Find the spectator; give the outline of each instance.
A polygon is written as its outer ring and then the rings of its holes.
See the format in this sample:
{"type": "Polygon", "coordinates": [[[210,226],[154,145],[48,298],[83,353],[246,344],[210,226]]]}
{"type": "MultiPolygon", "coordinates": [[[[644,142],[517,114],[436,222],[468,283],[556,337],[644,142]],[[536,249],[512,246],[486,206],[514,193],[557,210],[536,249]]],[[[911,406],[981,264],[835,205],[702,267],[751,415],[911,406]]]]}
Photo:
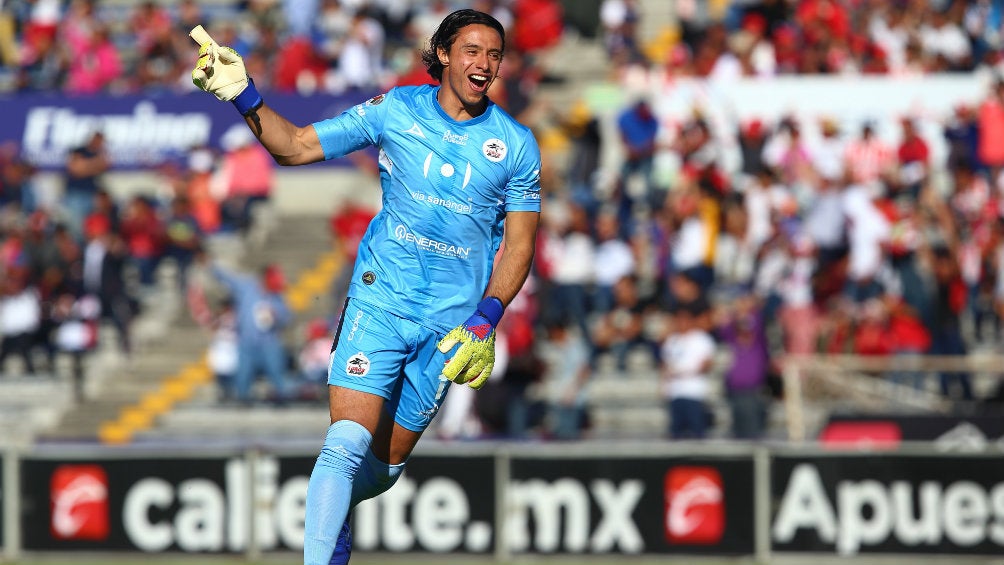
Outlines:
{"type": "Polygon", "coordinates": [[[636,0],[602,0],[599,16],[603,31],[603,38],[608,57],[615,59],[623,53],[627,53],[628,59],[637,59],[641,56],[636,33],[636,28],[640,15],[636,0]]]}
{"type": "Polygon", "coordinates": [[[782,304],[778,313],[785,341],[785,351],[789,354],[798,355],[812,354],[816,349],[816,341],[820,324],[820,318],[813,290],[812,276],[815,271],[815,251],[811,242],[805,236],[799,235],[790,239],[784,260],[785,265],[782,278],[777,282],[782,304]]]}
{"type": "Polygon", "coordinates": [[[628,370],[628,354],[639,346],[651,354],[658,350],[657,346],[650,341],[645,331],[644,316],[649,306],[639,295],[637,279],[632,275],[625,275],[616,282],[612,289],[613,302],[609,310],[601,313],[596,320],[590,339],[593,345],[593,367],[599,354],[607,352],[612,353],[617,371],[624,373],[628,370]]]}
{"type": "Polygon", "coordinates": [[[898,148],[898,190],[899,194],[913,201],[918,200],[920,192],[927,182],[930,171],[930,151],[927,143],[922,137],[917,129],[915,120],[909,117],[905,117],[900,120],[902,131],[902,138],[898,148]]]}
{"type": "Polygon", "coordinates": [[[102,177],[110,168],[110,159],[107,153],[104,134],[100,131],[96,131],[91,134],[86,143],[70,152],[66,165],[66,182],[63,205],[67,215],[67,222],[74,234],[79,238],[83,237],[82,225],[84,220],[92,210],[95,193],[103,187],[102,177]]]}
{"type": "Polygon", "coordinates": [[[71,356],[71,374],[74,384],[75,397],[79,400],[84,399],[84,357],[96,348],[98,341],[98,329],[100,313],[99,300],[93,296],[87,295],[78,298],[70,293],[62,293],[56,299],[52,316],[56,328],[54,338],[54,344],[58,350],[71,356]]]}
{"type": "Polygon", "coordinates": [[[566,322],[558,320],[546,324],[548,347],[542,350],[545,366],[543,384],[548,405],[547,428],[550,437],[559,440],[572,440],[579,439],[585,422],[586,385],[591,375],[588,341],[566,322]]]}
{"type": "Polygon", "coordinates": [[[156,283],[155,274],[163,256],[166,235],[164,223],[158,215],[153,203],[146,196],[138,195],[131,198],[121,220],[120,232],[129,252],[130,259],[138,271],[140,283],[147,294],[152,291],[156,283]]]}
{"type": "Polygon", "coordinates": [[[58,91],[65,82],[68,64],[66,55],[57,43],[55,35],[47,33],[25,34],[19,65],[17,84],[18,90],[33,92],[58,91]]]}
{"type": "Polygon", "coordinates": [[[74,55],[69,61],[67,71],[66,90],[72,94],[92,94],[110,89],[122,77],[124,72],[120,57],[117,49],[111,40],[110,33],[106,25],[101,22],[93,26],[86,41],[77,49],[73,51],[74,55]]]}
{"type": "Polygon", "coordinates": [[[592,283],[595,246],[589,234],[588,219],[583,209],[573,204],[560,205],[556,203],[547,211],[543,221],[544,233],[538,239],[538,245],[542,245],[541,261],[538,265],[543,271],[542,319],[565,319],[575,324],[584,336],[590,335],[586,318],[590,310],[588,301],[589,287],[592,283]]]}
{"type": "Polygon", "coordinates": [[[211,149],[201,147],[192,150],[189,154],[187,160],[188,170],[183,179],[184,186],[180,192],[189,200],[191,212],[197,223],[200,231],[204,234],[209,235],[217,233],[221,227],[221,211],[220,200],[213,190],[212,178],[215,162],[215,157],[211,149]]]}
{"type": "Polygon", "coordinates": [[[710,393],[710,375],[716,347],[713,339],[701,326],[701,314],[688,307],[675,309],[672,315],[672,330],[662,345],[663,374],[662,381],[662,395],[666,401],[669,420],[669,434],[672,439],[704,439],[710,421],[706,402],[710,393]]]}
{"type": "Polygon", "coordinates": [[[377,21],[368,15],[367,11],[361,10],[352,15],[350,27],[338,53],[338,78],[343,81],[345,87],[351,89],[368,89],[380,84],[383,78],[383,52],[385,41],[385,33],[377,21]]]}
{"type": "Polygon", "coordinates": [[[862,125],[860,137],[848,143],[845,150],[844,163],[852,182],[870,186],[893,172],[894,168],[894,154],[892,148],[875,135],[875,123],[868,121],[862,125]]]}
{"type": "Polygon", "coordinates": [[[34,178],[37,169],[21,156],[16,142],[8,142],[0,145],[0,214],[6,209],[12,209],[25,214],[33,212],[37,207],[34,178]]]}
{"type": "MultiPolygon", "coordinates": [[[[626,152],[620,175],[621,206],[625,206],[628,213],[633,209],[633,203],[639,199],[647,204],[652,193],[652,173],[659,123],[646,100],[642,99],[636,102],[618,116],[617,121],[618,132],[626,152]]],[[[630,219],[629,215],[622,214],[622,220],[630,219]]]]}
{"type": "MultiPolygon", "coordinates": [[[[944,356],[966,355],[967,348],[961,333],[960,315],[966,303],[966,289],[961,277],[957,260],[948,247],[938,247],[932,250],[933,273],[936,285],[932,303],[931,338],[930,354],[944,356]]],[[[974,400],[970,374],[963,371],[942,371],[939,376],[941,392],[946,397],[968,401],[974,400]]]]}
{"type": "Polygon", "coordinates": [[[219,395],[219,399],[225,403],[231,401],[236,397],[235,382],[239,364],[239,346],[237,322],[233,299],[229,296],[224,296],[220,303],[218,312],[213,316],[210,329],[211,333],[207,354],[207,363],[214,376],[219,395]]]}
{"type": "Polygon", "coordinates": [[[696,186],[691,184],[680,188],[672,194],[670,203],[673,219],[676,224],[676,235],[672,242],[670,251],[673,271],[685,274],[697,282],[702,289],[710,288],[714,281],[713,261],[718,229],[717,224],[711,223],[704,204],[709,202],[699,194],[696,186]]]}
{"type": "Polygon", "coordinates": [[[184,293],[188,285],[187,280],[188,270],[195,258],[197,251],[202,248],[203,235],[197,220],[192,213],[189,201],[186,196],[180,196],[171,201],[171,213],[164,222],[165,247],[164,256],[173,259],[176,267],[178,288],[184,293]]]}
{"type": "Polygon", "coordinates": [[[223,224],[227,230],[238,230],[245,235],[252,226],[255,208],[269,204],[274,182],[274,161],[265,149],[258,144],[248,128],[242,126],[228,130],[221,141],[225,152],[220,173],[227,185],[226,194],[222,204],[223,224]]]}
{"type": "Polygon", "coordinates": [[[512,7],[514,26],[512,33],[512,44],[515,49],[530,56],[539,55],[557,44],[561,39],[564,27],[562,5],[556,0],[514,0],[512,7]]]}
{"type": "Polygon", "coordinates": [[[978,110],[977,126],[978,134],[978,160],[990,169],[991,178],[997,183],[1004,164],[1004,78],[998,78],[995,82],[992,92],[980,103],[978,110]]]}
{"type": "Polygon", "coordinates": [[[762,313],[756,296],[750,293],[741,295],[727,308],[720,309],[717,322],[717,335],[731,352],[731,364],[725,375],[725,390],[731,412],[732,436],[737,439],[758,439],[763,436],[766,424],[767,400],[765,393],[767,376],[770,370],[770,358],[762,313]]]}
{"type": "Polygon", "coordinates": [[[282,333],[291,321],[291,313],[282,295],[285,286],[284,275],[277,265],[269,265],[262,269],[260,279],[248,274],[233,272],[213,263],[211,270],[215,278],[226,287],[234,304],[238,342],[238,364],[234,377],[235,399],[244,405],[252,402],[252,384],[258,373],[263,372],[270,382],[274,400],[282,405],[289,397],[286,374],[287,358],[282,333]]]}
{"type": "Polygon", "coordinates": [[[24,371],[31,376],[36,373],[33,358],[33,349],[36,333],[41,323],[41,303],[37,289],[26,282],[23,277],[7,276],[0,285],[0,337],[0,374],[6,373],[6,358],[12,355],[19,355],[23,361],[24,371]]]}
{"type": "Polygon", "coordinates": [[[300,396],[312,400],[322,400],[327,394],[327,374],[329,366],[332,337],[332,332],[327,321],[321,317],[312,320],[307,324],[303,343],[297,355],[296,363],[303,386],[300,396]]]}
{"type": "Polygon", "coordinates": [[[614,287],[618,281],[627,276],[633,275],[635,271],[635,261],[632,248],[627,242],[619,238],[620,228],[616,214],[610,210],[601,210],[595,221],[596,240],[594,264],[595,270],[593,277],[595,284],[591,309],[596,312],[603,313],[611,309],[614,304],[614,287]]]}
{"type": "Polygon", "coordinates": [[[887,247],[890,235],[890,228],[887,218],[881,214],[874,204],[867,188],[860,185],[855,185],[845,189],[843,215],[848,224],[847,235],[849,246],[847,269],[848,284],[847,291],[853,300],[860,302],[879,297],[884,291],[881,277],[884,273],[885,257],[883,249],[887,247]]]}
{"type": "Polygon", "coordinates": [[[126,244],[119,235],[110,231],[108,227],[94,225],[86,235],[87,240],[84,247],[82,265],[82,288],[85,293],[98,298],[100,319],[110,321],[117,331],[119,350],[128,356],[132,353],[131,325],[134,317],[138,312],[138,303],[127,289],[124,272],[129,256],[126,244]]]}
{"type": "MultiPolygon", "coordinates": [[[[135,9],[130,19],[130,27],[138,32],[136,40],[140,55],[134,75],[145,90],[161,90],[174,88],[183,69],[185,57],[188,53],[182,49],[177,41],[176,30],[167,9],[159,6],[152,0],[144,0],[135,9]]],[[[183,31],[186,36],[191,27],[183,31]]]]}
{"type": "MultiPolygon", "coordinates": [[[[529,390],[532,385],[541,381],[545,368],[538,349],[543,349],[543,341],[536,339],[537,302],[534,290],[534,280],[532,276],[510,304],[500,324],[506,336],[508,363],[500,383],[504,400],[504,415],[501,419],[505,424],[497,427],[504,431],[507,438],[515,440],[525,440],[538,419],[533,409],[535,404],[529,396],[529,390]]],[[[486,409],[479,409],[483,422],[486,409]]]]}
{"type": "Polygon", "coordinates": [[[964,103],[956,104],[953,114],[946,122],[944,126],[944,138],[948,145],[948,154],[945,165],[950,169],[958,167],[965,167],[975,170],[981,169],[982,165],[978,156],[981,130],[974,107],[964,103]]]}

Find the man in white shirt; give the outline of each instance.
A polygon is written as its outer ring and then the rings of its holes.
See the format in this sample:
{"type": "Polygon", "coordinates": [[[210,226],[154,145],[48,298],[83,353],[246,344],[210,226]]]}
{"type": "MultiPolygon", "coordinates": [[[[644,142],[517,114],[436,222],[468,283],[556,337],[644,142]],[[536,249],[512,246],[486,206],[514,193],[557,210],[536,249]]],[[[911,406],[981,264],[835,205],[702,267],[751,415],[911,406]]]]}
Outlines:
{"type": "Polygon", "coordinates": [[[663,375],[662,394],[667,403],[670,425],[669,432],[672,439],[700,439],[705,437],[709,421],[705,402],[710,390],[709,378],[716,347],[713,339],[700,323],[701,313],[690,307],[680,307],[672,316],[672,331],[662,345],[663,375]]]}

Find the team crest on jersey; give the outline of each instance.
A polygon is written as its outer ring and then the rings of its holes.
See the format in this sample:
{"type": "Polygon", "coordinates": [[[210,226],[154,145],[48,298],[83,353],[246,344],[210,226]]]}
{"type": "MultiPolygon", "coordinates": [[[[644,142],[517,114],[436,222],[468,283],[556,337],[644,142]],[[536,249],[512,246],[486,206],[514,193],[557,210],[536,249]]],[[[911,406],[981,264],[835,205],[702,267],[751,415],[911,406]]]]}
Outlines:
{"type": "Polygon", "coordinates": [[[373,97],[366,102],[366,105],[370,106],[374,106],[378,105],[384,101],[386,94],[380,94],[373,97]]]}
{"type": "Polygon", "coordinates": [[[345,368],[347,375],[360,377],[364,376],[369,372],[370,366],[370,361],[364,353],[358,352],[350,357],[345,368]]]}
{"type": "Polygon", "coordinates": [[[485,157],[494,162],[498,162],[504,159],[507,153],[507,147],[503,141],[497,138],[491,138],[484,142],[482,149],[485,157]]]}

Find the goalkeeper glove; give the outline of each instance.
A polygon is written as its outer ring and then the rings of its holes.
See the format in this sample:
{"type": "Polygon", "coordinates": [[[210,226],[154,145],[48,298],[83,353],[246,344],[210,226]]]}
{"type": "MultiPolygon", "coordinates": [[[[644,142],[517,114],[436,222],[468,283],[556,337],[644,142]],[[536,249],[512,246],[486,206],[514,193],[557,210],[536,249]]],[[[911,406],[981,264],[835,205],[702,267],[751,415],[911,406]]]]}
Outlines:
{"type": "Polygon", "coordinates": [[[494,362],[495,328],[502,316],[504,309],[501,300],[495,297],[486,297],[478,304],[476,312],[463,323],[452,330],[436,345],[442,353],[447,353],[459,343],[460,346],[444,367],[442,376],[458,384],[467,384],[474,389],[480,389],[488,379],[492,371],[494,362]]]}
{"type": "Polygon", "coordinates": [[[190,31],[190,36],[200,45],[199,56],[195,67],[192,72],[193,83],[201,90],[212,93],[221,101],[231,101],[242,115],[246,116],[261,106],[264,103],[253,82],[247,75],[244,63],[239,54],[231,48],[219,46],[204,29],[200,24],[190,31]]]}

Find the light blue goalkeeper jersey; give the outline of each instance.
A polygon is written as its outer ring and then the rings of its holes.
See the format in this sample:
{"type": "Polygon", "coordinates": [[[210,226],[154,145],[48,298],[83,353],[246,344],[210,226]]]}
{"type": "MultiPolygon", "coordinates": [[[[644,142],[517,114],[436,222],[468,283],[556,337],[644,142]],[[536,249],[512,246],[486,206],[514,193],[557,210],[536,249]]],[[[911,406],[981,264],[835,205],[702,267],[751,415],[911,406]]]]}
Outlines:
{"type": "Polygon", "coordinates": [[[540,212],[540,152],[532,133],[492,102],[481,116],[458,123],[444,112],[436,99],[439,86],[398,87],[349,109],[337,117],[313,123],[327,160],[371,145],[378,146],[383,207],[370,224],[360,244],[348,295],[384,308],[394,313],[445,333],[465,320],[481,298],[491,274],[494,258],[502,240],[504,216],[508,212],[540,212]]]}

